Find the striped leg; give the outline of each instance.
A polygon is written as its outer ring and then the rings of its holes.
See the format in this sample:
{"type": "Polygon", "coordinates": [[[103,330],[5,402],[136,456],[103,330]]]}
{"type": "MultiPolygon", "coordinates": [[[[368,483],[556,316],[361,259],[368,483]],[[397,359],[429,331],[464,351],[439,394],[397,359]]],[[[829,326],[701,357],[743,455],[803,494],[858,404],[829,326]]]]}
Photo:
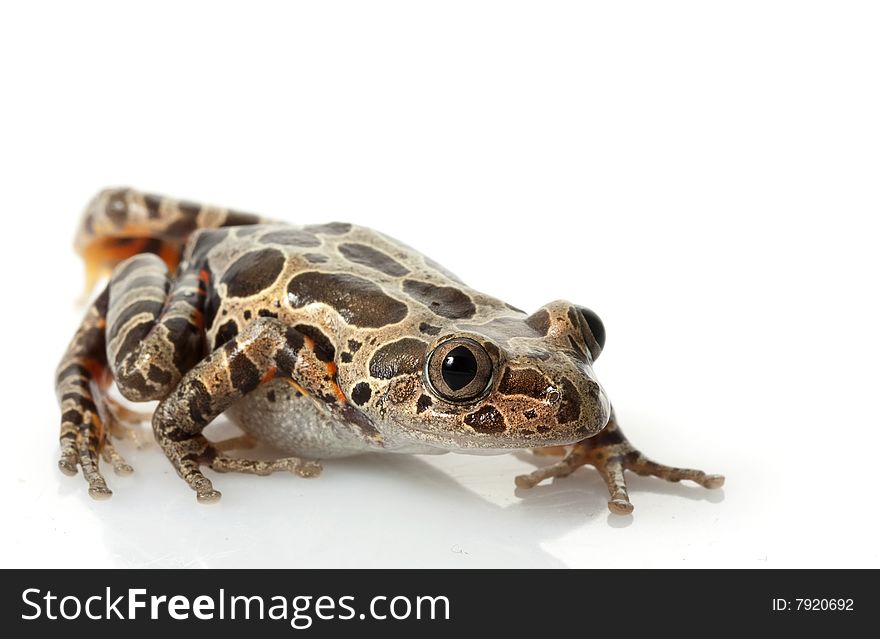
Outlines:
{"type": "Polygon", "coordinates": [[[673,482],[689,480],[709,489],[721,488],[725,478],[720,475],[710,475],[698,470],[673,467],[660,464],[647,458],[629,442],[619,427],[613,412],[605,429],[595,436],[574,444],[562,460],[552,465],[540,468],[527,475],[516,477],[516,485],[521,488],[530,488],[549,478],[568,476],[582,465],[593,465],[599,472],[607,484],[611,498],[608,503],[609,511],[619,514],[632,513],[633,505],[629,500],[623,470],[629,470],[641,475],[651,475],[673,482]]]}
{"type": "Polygon", "coordinates": [[[86,291],[90,290],[101,276],[108,275],[114,266],[131,256],[140,253],[152,253],[161,257],[172,271],[177,267],[185,241],[196,229],[255,224],[268,221],[256,215],[213,206],[202,205],[151,194],[145,194],[129,188],[115,188],[102,191],[96,195],[86,208],[75,241],[76,250],[84,257],[86,265],[86,291]]]}
{"type": "Polygon", "coordinates": [[[159,257],[149,254],[138,254],[118,265],[111,276],[109,303],[107,314],[107,357],[117,385],[124,396],[131,401],[148,401],[165,397],[183,376],[202,356],[204,345],[202,310],[204,295],[203,285],[194,271],[186,270],[173,282],[169,279],[167,266],[159,257]]]}
{"type": "MultiPolygon", "coordinates": [[[[292,457],[270,462],[229,457],[200,434],[207,425],[236,401],[262,384],[278,376],[285,379],[324,401],[336,402],[338,388],[325,355],[317,351],[313,341],[296,330],[285,326],[275,318],[260,318],[250,324],[239,334],[219,347],[188,372],[170,394],[157,407],[153,420],[153,429],[157,440],[178,473],[196,493],[199,502],[208,503],[218,500],[220,495],[201,471],[201,465],[207,465],[220,472],[237,471],[263,475],[282,470],[287,470],[304,477],[316,476],[321,466],[315,462],[292,457]]],[[[340,403],[339,411],[352,408],[340,403]]]]}
{"type": "MultiPolygon", "coordinates": [[[[61,452],[59,467],[65,474],[75,475],[79,464],[89,487],[89,494],[96,499],[107,498],[112,494],[99,471],[98,456],[108,437],[104,419],[112,419],[103,403],[103,393],[108,381],[105,352],[105,328],[109,291],[106,287],[91,306],[58,367],[56,375],[56,390],[62,413],[60,438],[61,452]]],[[[130,468],[115,451],[107,454],[117,472],[130,472],[130,468]]]]}

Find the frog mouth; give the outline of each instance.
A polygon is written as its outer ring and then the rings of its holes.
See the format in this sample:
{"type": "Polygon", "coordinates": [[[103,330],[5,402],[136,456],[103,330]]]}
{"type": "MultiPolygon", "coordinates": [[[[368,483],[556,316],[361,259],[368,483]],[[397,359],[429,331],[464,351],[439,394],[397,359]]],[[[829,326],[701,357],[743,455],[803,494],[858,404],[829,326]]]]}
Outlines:
{"type": "Polygon", "coordinates": [[[421,424],[407,424],[402,428],[407,434],[425,445],[451,452],[488,455],[495,454],[503,454],[514,450],[569,445],[584,439],[588,436],[571,433],[538,433],[530,434],[514,431],[507,434],[501,433],[484,433],[476,434],[469,432],[446,432],[431,429],[421,424]]]}

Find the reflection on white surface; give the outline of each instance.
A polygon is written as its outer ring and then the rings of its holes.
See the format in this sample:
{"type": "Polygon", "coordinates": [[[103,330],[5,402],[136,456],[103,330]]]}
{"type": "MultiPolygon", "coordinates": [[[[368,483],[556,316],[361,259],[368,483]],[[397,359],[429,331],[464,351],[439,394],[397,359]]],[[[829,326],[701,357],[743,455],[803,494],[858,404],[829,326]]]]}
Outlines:
{"type": "MultiPolygon", "coordinates": [[[[302,479],[284,473],[266,477],[210,473],[224,498],[216,505],[198,505],[192,492],[177,476],[154,443],[137,450],[124,441],[119,445],[137,471],[129,477],[107,476],[115,496],[102,503],[88,498],[82,477],[70,478],[52,471],[50,461],[19,482],[19,495],[32,492],[27,527],[31,534],[20,542],[40,546],[40,555],[13,555],[12,565],[175,567],[276,567],[383,566],[555,567],[615,564],[598,542],[605,535],[619,536],[637,520],[633,516],[621,517],[607,513],[605,485],[588,467],[567,478],[524,491],[514,490],[513,477],[536,464],[551,461],[525,452],[500,457],[371,455],[326,462],[324,473],[316,479],[302,479]]],[[[695,516],[704,522],[714,520],[724,492],[630,477],[638,517],[655,518],[661,506],[681,516],[695,516]]],[[[54,454],[53,445],[44,445],[44,458],[54,454]]]]}

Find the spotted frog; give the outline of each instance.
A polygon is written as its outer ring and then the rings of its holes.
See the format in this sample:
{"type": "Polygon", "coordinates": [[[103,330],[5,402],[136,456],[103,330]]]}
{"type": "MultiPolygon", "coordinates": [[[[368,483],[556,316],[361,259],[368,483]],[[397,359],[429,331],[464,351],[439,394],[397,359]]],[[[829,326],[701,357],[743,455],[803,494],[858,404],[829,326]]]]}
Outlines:
{"type": "Polygon", "coordinates": [[[368,451],[401,453],[486,452],[527,449],[561,456],[561,460],[516,478],[517,487],[531,487],[551,477],[565,477],[584,464],[594,465],[608,485],[612,513],[631,513],[624,470],[672,481],[690,480],[710,489],[722,486],[723,476],[659,464],[647,458],[626,439],[592,367],[606,343],[604,325],[591,309],[557,300],[529,314],[469,287],[445,268],[404,244],[375,230],[344,223],[292,226],[231,209],[195,204],[123,188],[101,191],[85,209],[75,245],[86,261],[89,283],[109,274],[109,282],[91,304],[56,373],[57,393],[61,410],[60,469],[71,476],[81,467],[92,498],[112,495],[99,469],[99,457],[121,474],[131,470],[111,443],[110,435],[127,411],[107,394],[111,383],[131,402],[160,401],[151,418],[154,435],[169,461],[202,502],[214,502],[221,496],[201,469],[266,474],[285,470],[307,478],[320,473],[318,459],[348,456],[368,451]],[[203,437],[204,428],[223,412],[249,436],[276,449],[284,456],[271,462],[227,454],[243,441],[213,442],[203,437]]]}

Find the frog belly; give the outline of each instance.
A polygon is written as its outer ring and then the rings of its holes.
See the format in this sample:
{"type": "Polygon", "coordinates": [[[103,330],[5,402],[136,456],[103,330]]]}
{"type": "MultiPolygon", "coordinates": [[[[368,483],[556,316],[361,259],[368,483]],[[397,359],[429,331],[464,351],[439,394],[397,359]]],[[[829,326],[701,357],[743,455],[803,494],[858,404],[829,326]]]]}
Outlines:
{"type": "Polygon", "coordinates": [[[445,451],[415,443],[390,441],[386,438],[382,445],[366,438],[357,426],[337,418],[319,403],[299,393],[284,380],[273,380],[245,396],[226,411],[227,417],[240,428],[261,442],[277,449],[286,455],[315,459],[323,459],[349,456],[367,452],[440,453],[445,451]]]}

